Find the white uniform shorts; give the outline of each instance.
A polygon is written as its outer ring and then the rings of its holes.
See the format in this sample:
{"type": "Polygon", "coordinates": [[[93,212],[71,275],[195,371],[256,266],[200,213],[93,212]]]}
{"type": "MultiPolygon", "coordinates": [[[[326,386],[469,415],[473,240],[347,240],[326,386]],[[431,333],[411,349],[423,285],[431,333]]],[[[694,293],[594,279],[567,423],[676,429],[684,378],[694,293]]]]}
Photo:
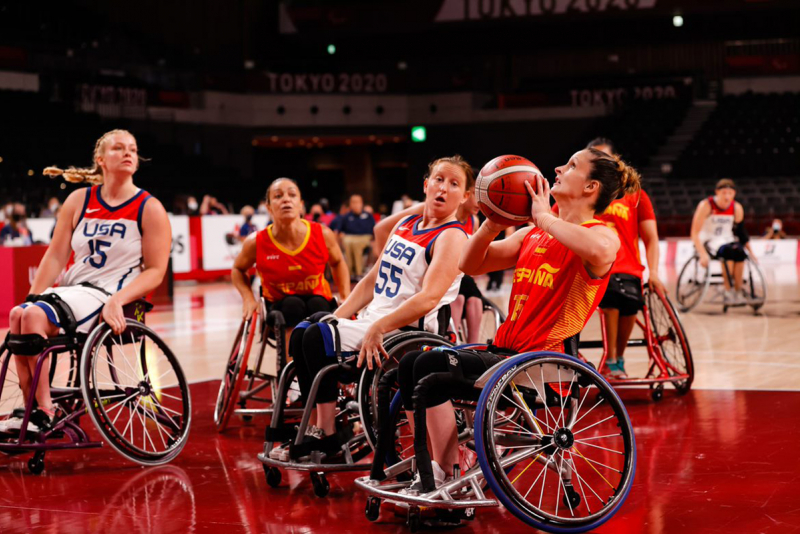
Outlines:
{"type": "MultiPolygon", "coordinates": [[[[71,310],[78,325],[77,332],[88,333],[97,325],[103,307],[110,297],[107,293],[95,288],[84,286],[67,286],[65,287],[48,288],[43,294],[53,293],[58,295],[71,310]]],[[[50,322],[61,328],[62,319],[55,308],[48,303],[41,301],[24,303],[19,306],[24,309],[29,306],[37,306],[45,312],[50,322]]]]}

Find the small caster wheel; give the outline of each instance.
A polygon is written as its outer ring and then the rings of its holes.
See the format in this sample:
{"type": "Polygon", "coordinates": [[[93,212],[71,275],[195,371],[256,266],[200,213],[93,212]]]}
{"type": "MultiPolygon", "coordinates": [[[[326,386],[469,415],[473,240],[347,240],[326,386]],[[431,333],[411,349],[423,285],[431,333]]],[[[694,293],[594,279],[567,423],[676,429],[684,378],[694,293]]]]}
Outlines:
{"type": "Polygon", "coordinates": [[[27,463],[28,468],[31,473],[35,475],[41,474],[44,470],[45,465],[43,457],[39,457],[38,455],[30,459],[27,463]]]}
{"type": "Polygon", "coordinates": [[[727,313],[728,309],[728,306],[723,306],[723,313],[727,313]]]}
{"type": "Polygon", "coordinates": [[[369,497],[367,500],[365,512],[366,517],[369,521],[373,522],[377,520],[379,516],[381,503],[380,499],[376,497],[369,497]]]}
{"type": "Polygon", "coordinates": [[[417,507],[410,507],[408,513],[407,521],[409,529],[411,533],[415,533],[419,531],[421,527],[421,520],[420,509],[417,507]]]}
{"type": "Polygon", "coordinates": [[[277,488],[280,484],[282,479],[282,475],[280,470],[275,467],[268,467],[265,465],[263,465],[266,477],[266,481],[269,486],[273,488],[277,488]]]}
{"type": "Polygon", "coordinates": [[[664,389],[662,384],[658,384],[652,388],[651,396],[653,400],[657,402],[661,400],[663,397],[663,389],[664,389]]]}
{"type": "Polygon", "coordinates": [[[580,495],[576,492],[572,486],[565,486],[565,494],[563,498],[563,505],[569,509],[574,510],[580,505],[581,501],[580,495]]]}
{"type": "Polygon", "coordinates": [[[327,479],[323,473],[318,473],[312,472],[310,475],[315,495],[321,498],[326,497],[330,490],[330,485],[327,479]]]}
{"type": "Polygon", "coordinates": [[[253,420],[253,416],[249,415],[243,415],[242,418],[243,422],[248,423],[252,421],[253,420]]]}

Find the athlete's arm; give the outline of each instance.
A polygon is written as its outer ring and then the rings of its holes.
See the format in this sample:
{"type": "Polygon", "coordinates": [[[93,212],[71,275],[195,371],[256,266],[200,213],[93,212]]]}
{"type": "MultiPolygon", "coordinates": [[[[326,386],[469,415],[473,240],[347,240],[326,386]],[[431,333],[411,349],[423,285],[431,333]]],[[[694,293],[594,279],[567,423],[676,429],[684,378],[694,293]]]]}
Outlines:
{"type": "Polygon", "coordinates": [[[342,300],[346,300],[350,294],[350,274],[346,263],[344,259],[336,237],[333,231],[322,225],[322,231],[329,257],[328,261],[334,281],[337,287],[342,300]]]}
{"type": "Polygon", "coordinates": [[[381,255],[383,248],[396,225],[403,220],[413,215],[422,215],[425,207],[425,203],[419,203],[390,216],[383,218],[380,222],[376,224],[373,230],[374,236],[373,248],[377,258],[381,255]]]}
{"type": "Polygon", "coordinates": [[[707,267],[710,259],[708,253],[700,239],[700,233],[705,222],[711,213],[711,207],[709,202],[704,199],[698,205],[694,214],[691,227],[691,238],[700,259],[700,262],[703,267],[707,267]]]}
{"type": "Polygon", "coordinates": [[[75,191],[68,196],[59,212],[52,239],[42,259],[36,272],[30,293],[36,295],[40,294],[46,289],[52,286],[68,262],[72,252],[71,245],[72,234],[76,223],[81,213],[86,199],[86,195],[90,194],[90,187],[75,191]]]}
{"type": "Polygon", "coordinates": [[[436,240],[431,262],[425,274],[420,292],[404,302],[391,313],[372,324],[365,334],[358,360],[358,366],[361,367],[366,358],[368,368],[373,369],[373,360],[377,366],[380,362],[380,355],[389,358],[383,347],[383,335],[387,333],[413,323],[434,309],[446,293],[459,273],[457,258],[459,258],[461,250],[468,240],[466,234],[459,230],[444,230],[436,240]]]}
{"type": "Polygon", "coordinates": [[[537,186],[536,190],[526,181],[526,186],[532,198],[531,212],[532,218],[538,227],[542,228],[583,260],[583,265],[590,274],[597,277],[605,276],[615,261],[617,252],[620,246],[619,238],[613,230],[604,225],[586,227],[555,218],[550,211],[550,186],[546,179],[541,176],[537,176],[537,186]]]}
{"type": "Polygon", "coordinates": [[[459,267],[465,274],[473,276],[510,268],[516,265],[524,238],[533,229],[529,227],[520,229],[509,236],[507,232],[512,227],[506,227],[487,219],[467,242],[462,251],[459,263],[459,267]],[[506,230],[507,237],[500,241],[494,241],[497,235],[506,230]]]}
{"type": "Polygon", "coordinates": [[[103,320],[110,325],[115,334],[120,334],[126,328],[126,322],[122,310],[122,306],[143,297],[158,287],[164,278],[169,263],[171,244],[171,226],[166,212],[162,204],[152,196],[145,204],[142,216],[142,257],[144,270],[130,284],[111,296],[104,306],[102,313],[103,320]]]}
{"type": "Polygon", "coordinates": [[[744,226],[744,213],[743,206],[738,202],[734,202],[734,233],[744,245],[749,254],[750,259],[757,264],[758,262],[756,257],[750,245],[750,239],[744,226]]]}
{"type": "Polygon", "coordinates": [[[639,228],[639,234],[645,246],[647,263],[649,270],[649,283],[652,287],[660,289],[663,292],[665,288],[658,275],[659,264],[660,258],[659,241],[657,229],[657,224],[655,219],[640,221],[639,228]]]}
{"type": "Polygon", "coordinates": [[[256,262],[257,250],[257,233],[253,233],[245,240],[240,252],[235,259],[231,272],[231,278],[234,288],[238,291],[242,298],[243,306],[243,319],[245,320],[251,317],[253,313],[258,307],[258,303],[255,298],[252,290],[249,277],[247,273],[253,266],[256,262]]]}

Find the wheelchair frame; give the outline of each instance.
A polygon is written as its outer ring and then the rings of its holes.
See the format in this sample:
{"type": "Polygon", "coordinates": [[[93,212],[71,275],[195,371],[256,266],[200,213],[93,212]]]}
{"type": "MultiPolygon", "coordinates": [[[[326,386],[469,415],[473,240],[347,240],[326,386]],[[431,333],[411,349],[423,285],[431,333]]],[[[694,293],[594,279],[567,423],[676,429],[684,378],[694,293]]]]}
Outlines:
{"type": "MultiPolygon", "coordinates": [[[[180,399],[185,414],[174,413],[185,418],[179,426],[169,412],[174,410],[166,408],[153,392],[153,383],[164,376],[150,378],[146,365],[145,344],[136,347],[142,362],[142,378],[137,386],[124,389],[118,396],[127,396],[119,405],[127,405],[138,394],[138,400],[133,409],[144,427],[145,420],[154,422],[157,427],[176,427],[180,434],[167,446],[160,428],[158,434],[167,450],[157,455],[152,437],[153,454],[160,457],[147,458],[139,457],[116,441],[123,440],[130,446],[137,447],[126,439],[127,429],[120,435],[113,422],[104,420],[107,401],[113,397],[97,398],[97,384],[88,385],[96,380],[90,368],[94,351],[113,334],[107,323],[98,324],[89,334],[73,333],[51,337],[45,341],[45,348],[37,357],[37,363],[31,382],[29,395],[25,402],[25,411],[16,441],[0,442],[0,451],[10,455],[35,452],[26,465],[33,474],[40,474],[44,469],[44,456],[47,451],[92,448],[102,447],[105,442],[126,458],[141,465],[162,465],[176,457],[185,445],[191,425],[191,402],[189,388],[179,364],[169,349],[157,335],[143,323],[127,317],[127,330],[118,337],[129,333],[134,343],[134,331],[159,343],[176,376],[184,398],[180,399]],[[70,358],[70,376],[66,387],[50,387],[53,401],[65,415],[55,421],[52,427],[34,434],[33,441],[26,441],[33,434],[27,429],[33,409],[37,386],[42,376],[44,363],[50,356],[54,356],[47,378],[51,379],[59,354],[67,353],[70,358]],[[88,414],[105,441],[92,440],[79,424],[80,418],[88,414]],[[68,442],[47,443],[49,439],[68,438],[68,442]],[[141,398],[146,395],[149,400],[141,404],[141,398]],[[92,380],[83,380],[84,374],[92,380]]],[[[5,353],[0,369],[0,397],[4,389],[11,361],[14,356],[4,342],[0,347],[0,358],[5,353]]],[[[110,352],[106,357],[111,369],[113,356],[110,352]]],[[[134,312],[134,316],[144,319],[143,311],[134,312]]],[[[119,369],[119,373],[129,378],[128,370],[119,369]]],[[[111,380],[117,381],[118,377],[113,370],[111,380]]],[[[143,434],[144,450],[149,454],[143,434]]],[[[119,383],[114,383],[115,389],[121,389],[119,383]]]]}
{"type": "Polygon", "coordinates": [[[767,297],[767,288],[765,279],[758,264],[752,260],[745,249],[746,256],[743,279],[743,288],[749,293],[747,302],[740,304],[724,303],[724,289],[723,270],[732,285],[733,277],[726,260],[712,255],[711,260],[720,262],[722,270],[718,273],[711,273],[711,263],[708,268],[704,269],[699,265],[699,256],[695,253],[681,269],[676,286],[676,298],[679,308],[683,312],[689,312],[703,301],[712,285],[716,291],[708,302],[714,304],[722,304],[724,314],[732,307],[740,307],[751,306],[755,315],[765,305],[767,297]],[[687,302],[687,295],[683,295],[681,291],[683,285],[692,284],[696,286],[696,291],[700,291],[700,295],[692,302],[687,302]],[[696,279],[701,271],[704,280],[692,280],[692,274],[696,279]],[[760,287],[761,295],[757,295],[756,284],[760,287]],[[685,274],[690,279],[683,283],[685,274]]]}
{"type": "MultiPolygon", "coordinates": [[[[497,363],[475,382],[475,388],[482,391],[476,409],[475,426],[459,433],[459,446],[474,440],[478,462],[462,474],[457,472],[452,480],[427,493],[413,494],[399,494],[398,490],[408,487],[410,482],[398,479],[403,475],[415,470],[416,457],[405,459],[385,469],[383,481],[373,480],[368,476],[355,479],[356,486],[368,494],[365,513],[370,522],[379,518],[381,502],[385,500],[408,505],[407,523],[413,533],[421,527],[423,511],[433,509],[437,523],[454,524],[474,519],[476,509],[503,505],[520,519],[532,526],[550,532],[581,532],[595,528],[612,517],[624,502],[631,487],[635,473],[636,455],[635,440],[629,418],[619,398],[605,380],[589,365],[577,359],[559,353],[541,352],[520,354],[497,363]],[[495,461],[495,469],[507,473],[523,460],[533,459],[517,478],[536,462],[543,465],[542,471],[554,470],[561,475],[576,476],[579,485],[582,479],[568,461],[558,465],[553,452],[568,447],[551,443],[535,450],[532,444],[529,450],[514,445],[513,436],[504,436],[512,443],[511,452],[493,460],[488,458],[487,447],[495,447],[495,432],[487,432],[493,424],[487,421],[484,413],[492,403],[497,403],[505,385],[513,384],[513,378],[522,368],[538,393],[535,382],[527,375],[526,366],[540,362],[558,365],[560,361],[593,377],[595,384],[606,384],[600,394],[616,403],[624,424],[620,436],[625,434],[631,445],[627,453],[625,473],[621,473],[620,486],[609,503],[610,509],[595,518],[587,518],[588,524],[564,522],[562,527],[544,515],[521,510],[503,490],[494,476],[490,480],[485,475],[495,461]],[[497,498],[488,498],[484,490],[486,482],[497,498]],[[549,457],[541,459],[545,452],[549,457]],[[547,452],[549,446],[554,450],[547,452]]],[[[516,411],[527,420],[541,422],[514,385],[516,399],[524,408],[516,411]]],[[[555,440],[555,425],[571,426],[582,420],[573,412],[570,422],[553,419],[555,440]]],[[[567,487],[564,485],[564,501],[581,502],[576,490],[567,497],[567,487]]],[[[540,427],[534,422],[541,434],[539,445],[546,440],[540,427]]],[[[508,421],[517,426],[514,417],[507,417],[508,421]]],[[[569,389],[576,385],[574,373],[569,389]]],[[[546,403],[536,409],[549,410],[546,403]]],[[[586,491],[580,487],[585,501],[586,491]]]]}
{"type": "MultiPolygon", "coordinates": [[[[615,388],[650,386],[652,399],[656,401],[663,399],[664,384],[671,383],[680,394],[684,394],[690,390],[694,376],[693,359],[686,335],[677,312],[666,294],[658,290],[654,291],[645,283],[643,310],[636,317],[636,326],[643,332],[644,338],[628,339],[627,347],[646,347],[649,361],[648,370],[644,377],[620,379],[606,378],[615,388]],[[671,326],[667,332],[654,332],[653,307],[649,305],[649,298],[657,298],[659,303],[669,318],[671,326]],[[685,372],[677,368],[664,353],[662,346],[664,342],[672,342],[681,349],[686,367],[685,372]]],[[[579,349],[604,349],[597,368],[601,370],[605,367],[608,354],[608,341],[606,337],[606,319],[602,310],[598,310],[601,326],[602,340],[580,341],[579,349]]],[[[580,352],[579,358],[588,361],[580,352]]]]}

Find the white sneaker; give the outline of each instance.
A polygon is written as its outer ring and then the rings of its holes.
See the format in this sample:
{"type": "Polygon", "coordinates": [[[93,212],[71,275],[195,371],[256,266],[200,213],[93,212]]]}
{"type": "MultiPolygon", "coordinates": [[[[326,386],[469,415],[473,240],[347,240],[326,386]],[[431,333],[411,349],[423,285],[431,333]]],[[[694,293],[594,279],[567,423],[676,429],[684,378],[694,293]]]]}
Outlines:
{"type": "MultiPolygon", "coordinates": [[[[22,428],[23,417],[12,417],[8,419],[0,422],[0,432],[8,432],[14,430],[18,431],[22,428]]],[[[40,432],[40,428],[36,425],[30,421],[29,421],[27,425],[27,432],[40,432]]]]}
{"type": "Polygon", "coordinates": [[[283,462],[287,462],[290,460],[289,445],[288,443],[278,447],[273,448],[268,455],[270,459],[283,462]]]}
{"type": "Polygon", "coordinates": [[[724,290],[723,293],[723,302],[725,305],[729,305],[734,304],[734,303],[736,299],[735,294],[733,290],[724,290]]]}
{"type": "MultiPolygon", "coordinates": [[[[436,461],[432,461],[431,463],[433,471],[435,486],[437,489],[444,484],[448,479],[446,474],[436,461]]],[[[402,494],[419,494],[422,490],[421,477],[418,470],[412,481],[411,485],[407,488],[402,489],[397,493],[402,494]]]]}
{"type": "Polygon", "coordinates": [[[748,303],[748,301],[746,297],[743,293],[744,292],[735,292],[733,296],[734,297],[733,304],[738,305],[744,305],[748,303]]]}

